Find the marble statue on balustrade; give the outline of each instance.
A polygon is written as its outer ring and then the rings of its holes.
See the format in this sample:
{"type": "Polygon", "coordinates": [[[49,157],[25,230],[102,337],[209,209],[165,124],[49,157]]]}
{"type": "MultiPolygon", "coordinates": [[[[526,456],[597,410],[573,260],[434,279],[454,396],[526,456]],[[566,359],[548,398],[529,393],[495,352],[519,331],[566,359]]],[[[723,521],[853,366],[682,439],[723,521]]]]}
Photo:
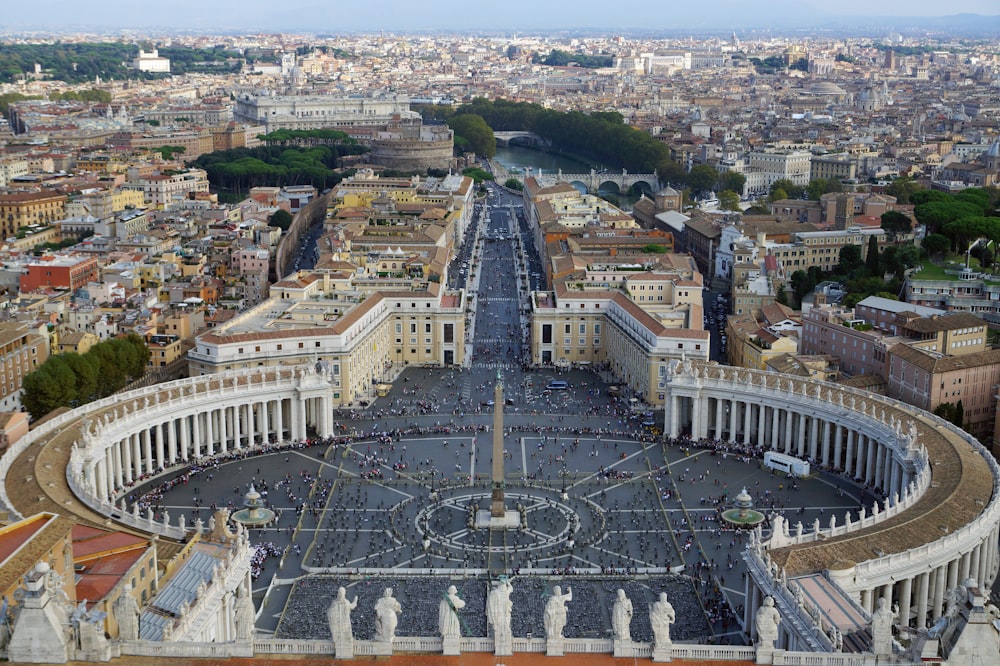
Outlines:
{"type": "Polygon", "coordinates": [[[448,588],[444,597],[439,604],[439,614],[438,618],[439,630],[442,638],[444,655],[460,655],[461,626],[458,611],[465,607],[466,602],[458,596],[457,588],[453,585],[448,588]]]}
{"type": "Polygon", "coordinates": [[[487,621],[492,628],[494,640],[494,654],[503,656],[512,654],[513,646],[513,641],[511,629],[511,621],[513,604],[510,597],[513,590],[512,585],[506,576],[501,576],[498,582],[490,591],[487,598],[487,621]]]}
{"type": "Polygon", "coordinates": [[[375,641],[390,643],[395,639],[395,632],[398,622],[398,616],[401,611],[401,604],[392,596],[393,592],[392,588],[385,588],[383,595],[375,604],[375,641]]]}
{"type": "Polygon", "coordinates": [[[543,622],[547,638],[550,640],[563,638],[563,633],[567,620],[567,614],[566,603],[572,600],[572,592],[571,588],[567,588],[567,592],[563,594],[559,585],[553,587],[553,592],[545,606],[543,622]]]}
{"type": "Polygon", "coordinates": [[[781,620],[779,613],[775,607],[774,599],[770,596],[766,596],[755,616],[754,622],[757,635],[757,641],[758,649],[767,650],[773,650],[778,637],[778,630],[781,620]]]}
{"type": "Polygon", "coordinates": [[[112,610],[119,629],[119,639],[125,641],[133,641],[138,640],[139,626],[139,606],[132,594],[132,588],[131,584],[126,584],[122,593],[114,603],[112,610]]]}
{"type": "Polygon", "coordinates": [[[671,661],[671,650],[672,642],[670,632],[670,628],[676,619],[675,608],[669,603],[666,592],[661,592],[656,602],[649,605],[649,617],[654,639],[652,658],[653,662],[664,662],[671,661]]]}
{"type": "Polygon", "coordinates": [[[254,632],[255,612],[250,593],[246,590],[244,586],[240,585],[236,589],[237,596],[234,614],[234,619],[236,639],[245,641],[253,639],[254,632]]]}
{"type": "Polygon", "coordinates": [[[878,656],[892,656],[892,628],[895,618],[885,597],[880,597],[877,602],[877,606],[872,615],[871,629],[872,639],[872,652],[878,656]]]}
{"type": "Polygon", "coordinates": [[[327,614],[328,623],[336,650],[336,658],[341,659],[353,657],[353,635],[350,614],[357,606],[357,595],[352,602],[346,598],[346,591],[344,587],[339,587],[337,595],[328,609],[327,614]]]}
{"type": "Polygon", "coordinates": [[[633,606],[632,602],[626,595],[623,589],[618,588],[612,609],[612,624],[615,640],[622,641],[631,641],[630,625],[633,617],[633,606]]]}
{"type": "Polygon", "coordinates": [[[457,588],[453,585],[448,588],[446,593],[439,605],[439,630],[443,639],[460,638],[461,632],[458,611],[465,607],[466,602],[458,596],[457,588]]]}

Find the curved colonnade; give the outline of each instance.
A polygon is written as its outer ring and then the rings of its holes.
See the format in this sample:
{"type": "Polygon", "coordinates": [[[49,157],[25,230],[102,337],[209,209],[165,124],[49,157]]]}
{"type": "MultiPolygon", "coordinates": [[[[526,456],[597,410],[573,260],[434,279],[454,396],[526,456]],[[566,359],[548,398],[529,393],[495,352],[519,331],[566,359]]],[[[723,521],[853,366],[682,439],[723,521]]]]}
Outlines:
{"type": "Polygon", "coordinates": [[[774,596],[783,615],[802,616],[782,624],[781,648],[821,650],[833,648],[823,621],[809,613],[788,594],[790,578],[819,575],[832,582],[855,604],[861,617],[872,615],[876,599],[884,596],[890,605],[898,604],[913,627],[921,628],[941,618],[949,592],[972,577],[985,589],[993,583],[1000,563],[1000,501],[994,490],[1000,480],[1000,467],[986,449],[970,435],[935,416],[899,402],[835,384],[725,366],[680,361],[668,377],[664,432],[673,437],[688,433],[693,439],[711,438],[743,443],[800,457],[879,492],[886,501],[842,518],[832,516],[828,525],[813,524],[808,532],[800,524],[792,531],[780,516],[768,541],[757,539],[748,552],[747,602],[744,608],[744,625],[749,631],[764,596],[774,596]]]}
{"type": "MultiPolygon", "coordinates": [[[[748,629],[764,595],[775,596],[784,618],[779,646],[801,651],[833,649],[822,625],[786,599],[789,578],[819,574],[836,584],[863,615],[870,616],[878,596],[907,609],[911,624],[921,627],[941,617],[948,591],[971,577],[987,588],[995,578],[1000,557],[997,549],[1000,502],[994,492],[1000,469],[989,453],[969,435],[934,416],[894,401],[837,385],[762,372],[707,364],[677,362],[666,384],[665,433],[743,442],[808,458],[881,492],[888,499],[855,517],[832,518],[829,525],[790,530],[778,520],[769,541],[754,540],[747,552],[749,572],[743,625],[748,629]]],[[[166,468],[239,449],[257,448],[269,442],[333,434],[330,378],[309,368],[238,370],[151,386],[83,406],[38,426],[8,450],[0,461],[4,481],[0,501],[23,516],[39,509],[35,501],[13,501],[8,473],[19,456],[40,471],[64,459],[64,479],[84,506],[78,514],[92,523],[94,515],[113,516],[122,526],[178,538],[184,529],[121,512],[114,506],[133,484],[152,479],[166,468]],[[45,457],[47,448],[62,452],[63,458],[45,457]]],[[[39,478],[36,485],[64,512],[74,513],[72,503],[54,492],[57,483],[39,478]]]]}

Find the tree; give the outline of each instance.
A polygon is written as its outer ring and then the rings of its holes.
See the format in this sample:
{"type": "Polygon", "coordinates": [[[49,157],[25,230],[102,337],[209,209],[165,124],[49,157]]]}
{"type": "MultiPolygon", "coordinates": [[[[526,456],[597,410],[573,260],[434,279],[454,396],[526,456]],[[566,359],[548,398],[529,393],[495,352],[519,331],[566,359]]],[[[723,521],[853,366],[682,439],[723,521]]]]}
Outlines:
{"type": "Polygon", "coordinates": [[[741,210],[740,205],[740,198],[738,194],[732,191],[724,190],[719,192],[718,196],[719,202],[719,206],[722,210],[737,211],[741,210]]]}
{"type": "Polygon", "coordinates": [[[861,250],[857,245],[848,244],[840,247],[838,271],[843,274],[850,274],[863,265],[861,250]]]}
{"type": "Polygon", "coordinates": [[[962,429],[964,421],[964,406],[961,398],[956,404],[953,419],[953,424],[962,429]]]}
{"type": "Polygon", "coordinates": [[[519,180],[515,178],[508,178],[503,185],[509,189],[523,191],[523,183],[519,180]]]}
{"type": "Polygon", "coordinates": [[[450,117],[447,122],[456,135],[456,142],[459,136],[466,141],[470,149],[478,155],[487,158],[493,157],[496,152],[496,141],[493,131],[482,116],[472,113],[464,113],[450,117]]]}
{"type": "Polygon", "coordinates": [[[868,273],[873,276],[877,276],[879,274],[880,262],[878,243],[877,238],[873,235],[869,237],[865,262],[868,273]]]}
{"type": "Polygon", "coordinates": [[[827,180],[823,179],[812,179],[806,188],[809,199],[816,201],[819,201],[822,195],[826,193],[827,184],[827,180]]]}
{"type": "Polygon", "coordinates": [[[58,408],[70,405],[76,398],[75,390],[76,380],[70,367],[57,355],[49,359],[35,371],[25,376],[22,385],[22,404],[35,420],[58,408]]]}
{"type": "Polygon", "coordinates": [[[283,232],[288,231],[293,220],[293,216],[287,211],[283,209],[277,209],[268,219],[269,225],[280,228],[283,232]]]}
{"type": "Polygon", "coordinates": [[[898,177],[885,188],[885,193],[895,197],[899,205],[909,205],[911,202],[911,198],[914,193],[923,188],[911,178],[907,177],[898,177]]]}
{"type": "Polygon", "coordinates": [[[719,174],[718,188],[723,191],[727,190],[738,194],[743,192],[746,181],[746,177],[742,174],[732,171],[724,171],[719,174]]]}
{"type": "Polygon", "coordinates": [[[776,302],[782,305],[789,306],[792,304],[789,301],[788,295],[784,285],[783,284],[778,286],[775,297],[776,302]]]}
{"type": "Polygon", "coordinates": [[[937,233],[933,233],[924,237],[921,243],[921,247],[929,257],[934,257],[942,255],[951,247],[951,240],[946,236],[937,233]]]}
{"type": "Polygon", "coordinates": [[[781,188],[771,189],[768,199],[769,202],[781,201],[789,198],[788,192],[781,188]]]}
{"type": "Polygon", "coordinates": [[[688,174],[687,180],[688,184],[696,198],[700,198],[711,192],[718,182],[718,173],[713,167],[706,165],[695,165],[688,174]]]}
{"type": "Polygon", "coordinates": [[[893,210],[883,213],[881,217],[881,228],[885,230],[890,240],[894,241],[897,235],[908,233],[912,230],[912,223],[909,217],[898,211],[893,210]]]}
{"type": "MultiPolygon", "coordinates": [[[[789,179],[783,178],[773,182],[770,187],[770,191],[773,195],[776,190],[783,190],[786,194],[786,198],[800,198],[805,191],[803,187],[795,184],[789,179]]],[[[777,200],[776,198],[772,198],[772,200],[777,200]]]]}
{"type": "Polygon", "coordinates": [[[804,297],[814,290],[817,283],[806,271],[798,270],[791,275],[790,280],[795,298],[797,303],[801,304],[804,297]]]}

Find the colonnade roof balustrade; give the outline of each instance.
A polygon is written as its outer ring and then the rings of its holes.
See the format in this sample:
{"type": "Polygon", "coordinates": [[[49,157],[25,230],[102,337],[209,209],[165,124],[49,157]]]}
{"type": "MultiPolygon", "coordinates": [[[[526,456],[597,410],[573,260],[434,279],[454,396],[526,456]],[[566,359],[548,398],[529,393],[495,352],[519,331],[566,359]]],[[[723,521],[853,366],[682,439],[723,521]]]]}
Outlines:
{"type": "MultiPolygon", "coordinates": [[[[231,371],[159,384],[115,395],[58,415],[34,429],[7,450],[0,461],[0,472],[3,476],[2,503],[23,518],[41,512],[51,512],[71,519],[78,523],[106,528],[113,527],[110,517],[92,509],[74,494],[68,485],[67,475],[75,445],[80,451],[88,437],[83,430],[88,427],[91,433],[106,428],[110,431],[119,431],[121,426],[138,429],[149,423],[148,418],[158,411],[179,418],[220,398],[231,400],[240,390],[256,399],[269,386],[276,392],[301,385],[301,367],[280,370],[259,368],[231,371]]],[[[168,559],[183,546],[162,537],[157,544],[159,558],[168,559]]],[[[113,528],[146,537],[150,534],[115,522],[113,528]]],[[[309,372],[308,383],[316,383],[318,375],[309,372]]]]}
{"type": "Polygon", "coordinates": [[[708,364],[697,364],[697,371],[704,380],[722,380],[735,399],[751,396],[753,401],[764,404],[770,395],[781,396],[810,410],[807,401],[821,400],[830,406],[826,414],[820,405],[814,416],[836,421],[845,414],[845,405],[861,398],[866,406],[865,418],[874,423],[894,419],[915,424],[918,444],[925,448],[931,468],[931,483],[922,496],[908,509],[868,527],[837,536],[769,550],[770,561],[785,570],[789,577],[831,569],[846,569],[854,565],[926,546],[968,526],[989,508],[994,498],[995,483],[1000,477],[1000,468],[984,448],[969,435],[931,414],[893,400],[829,383],[788,377],[776,374],[708,364]]]}

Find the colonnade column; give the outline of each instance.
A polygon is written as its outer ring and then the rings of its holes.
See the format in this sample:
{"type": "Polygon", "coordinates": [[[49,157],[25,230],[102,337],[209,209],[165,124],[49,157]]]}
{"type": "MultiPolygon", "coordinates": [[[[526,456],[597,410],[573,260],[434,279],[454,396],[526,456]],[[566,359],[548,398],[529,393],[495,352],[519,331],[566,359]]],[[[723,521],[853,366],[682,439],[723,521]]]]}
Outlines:
{"type": "Polygon", "coordinates": [[[842,454],[842,447],[845,427],[839,424],[836,427],[834,438],[834,457],[832,463],[832,468],[841,468],[842,454]]]}
{"type": "Polygon", "coordinates": [[[847,447],[844,466],[845,474],[848,478],[852,478],[855,465],[855,431],[852,429],[847,429],[847,447]]]}
{"type": "Polygon", "coordinates": [[[292,404],[295,409],[295,415],[293,418],[293,439],[298,440],[305,439],[307,433],[306,402],[304,398],[298,397],[292,399],[292,404]]]}
{"type": "Polygon", "coordinates": [[[827,466],[829,465],[830,444],[831,426],[831,422],[828,420],[824,420],[823,423],[822,446],[821,445],[822,453],[822,465],[827,466]]]}
{"type": "Polygon", "coordinates": [[[119,446],[123,449],[123,461],[122,463],[125,481],[131,484],[134,480],[133,470],[134,466],[133,457],[134,459],[133,435],[129,435],[119,442],[119,446]]]}
{"type": "MultiPolygon", "coordinates": [[[[738,441],[738,414],[740,407],[740,402],[733,400],[729,401],[729,428],[728,439],[733,442],[738,441]]],[[[325,399],[323,403],[328,404],[332,408],[332,399],[325,399]]],[[[332,413],[332,409],[327,409],[328,414],[332,413]]]]}
{"type": "Polygon", "coordinates": [[[753,409],[753,404],[748,402],[742,403],[744,411],[744,418],[743,441],[744,444],[749,444],[751,440],[753,409]]]}
{"type": "Polygon", "coordinates": [[[770,407],[772,415],[771,430],[771,440],[768,448],[772,450],[778,450],[780,445],[780,421],[781,411],[778,407],[770,407]]]}
{"type": "Polygon", "coordinates": [[[168,422],[161,422],[155,426],[156,430],[155,445],[157,468],[163,469],[167,467],[168,463],[165,459],[165,450],[166,430],[169,424],[168,422]]]}
{"type": "Polygon", "coordinates": [[[795,417],[795,413],[788,409],[783,410],[785,416],[784,427],[784,435],[781,448],[784,453],[788,454],[792,454],[793,437],[792,439],[793,421],[795,417]]]}
{"type": "Polygon", "coordinates": [[[154,469],[153,465],[151,441],[151,432],[150,427],[145,427],[140,434],[140,438],[145,469],[145,474],[152,474],[154,469]]]}
{"type": "Polygon", "coordinates": [[[906,578],[901,581],[900,588],[899,603],[901,616],[900,621],[904,627],[909,626],[910,613],[910,609],[912,602],[912,578],[906,578]]]}
{"type": "Polygon", "coordinates": [[[819,429],[818,431],[819,422],[816,416],[811,416],[809,447],[809,455],[810,459],[814,460],[818,459],[817,450],[819,435],[819,429]]]}
{"type": "Polygon", "coordinates": [[[918,629],[926,627],[927,621],[928,589],[928,571],[917,575],[917,601],[916,628],[918,629]]]}
{"type": "Polygon", "coordinates": [[[177,446],[177,433],[176,435],[177,423],[174,421],[169,421],[165,423],[167,431],[167,452],[170,465],[177,462],[178,455],[177,446]]]}
{"type": "Polygon", "coordinates": [[[270,426],[269,417],[269,406],[270,402],[265,400],[265,401],[261,403],[260,416],[261,425],[262,443],[265,445],[269,443],[270,426]]]}
{"type": "Polygon", "coordinates": [[[715,398],[715,413],[714,436],[716,440],[722,440],[724,437],[724,429],[722,424],[723,420],[723,399],[715,398]]]}
{"type": "Polygon", "coordinates": [[[195,459],[200,458],[202,454],[201,427],[201,412],[195,412],[192,416],[192,425],[193,455],[195,459]]]}
{"type": "Polygon", "coordinates": [[[800,413],[798,416],[798,433],[797,454],[800,458],[805,456],[806,438],[806,431],[807,415],[800,413]]]}
{"type": "Polygon", "coordinates": [[[946,579],[946,567],[940,566],[934,570],[935,579],[934,580],[934,590],[932,612],[932,620],[936,622],[941,616],[943,609],[943,603],[946,579]]]}

